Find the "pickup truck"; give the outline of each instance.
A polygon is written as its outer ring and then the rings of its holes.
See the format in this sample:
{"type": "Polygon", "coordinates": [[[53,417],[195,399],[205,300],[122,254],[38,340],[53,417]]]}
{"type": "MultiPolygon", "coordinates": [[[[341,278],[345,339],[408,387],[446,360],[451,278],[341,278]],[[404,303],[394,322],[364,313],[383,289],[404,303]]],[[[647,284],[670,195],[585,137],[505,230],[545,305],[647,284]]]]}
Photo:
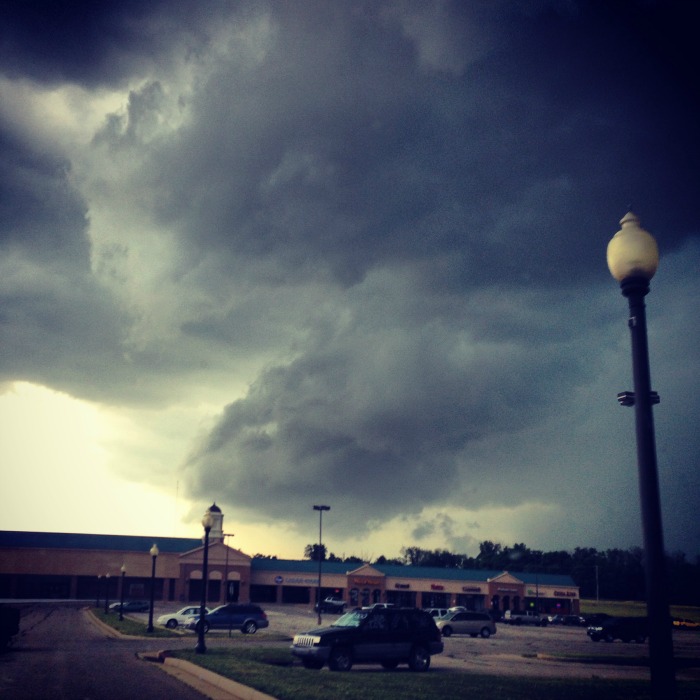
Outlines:
{"type": "MultiPolygon", "coordinates": [[[[341,614],[345,611],[346,605],[345,600],[328,597],[321,601],[320,610],[323,613],[337,613],[341,614]]],[[[317,603],[314,607],[317,612],[319,607],[317,603]]]]}
{"type": "Polygon", "coordinates": [[[547,617],[534,611],[517,612],[509,610],[505,612],[504,619],[505,623],[513,625],[531,625],[545,627],[548,623],[547,617]]]}

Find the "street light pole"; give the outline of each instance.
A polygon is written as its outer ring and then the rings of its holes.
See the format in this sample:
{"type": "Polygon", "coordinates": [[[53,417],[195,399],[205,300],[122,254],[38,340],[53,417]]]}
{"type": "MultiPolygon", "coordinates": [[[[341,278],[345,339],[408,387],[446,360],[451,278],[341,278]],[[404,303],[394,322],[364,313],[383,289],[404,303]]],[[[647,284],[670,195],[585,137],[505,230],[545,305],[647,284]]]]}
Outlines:
{"type": "Polygon", "coordinates": [[[640,498],[645,555],[645,569],[647,604],[649,623],[649,647],[652,697],[656,700],[673,700],[676,696],[672,631],[667,591],[666,570],[652,405],[658,402],[658,397],[651,389],[645,306],[644,298],[649,292],[649,282],[654,275],[658,265],[658,248],[652,236],[640,226],[639,219],[630,212],[620,222],[622,227],[608,244],[607,261],[612,276],[619,281],[622,293],[628,300],[630,314],[628,323],[631,335],[634,393],[623,392],[617,396],[622,405],[634,405],[640,498]]]}
{"type": "Polygon", "coordinates": [[[126,569],[125,564],[122,564],[121,569],[121,582],[120,599],[119,620],[122,621],[124,620],[123,613],[124,597],[125,577],[126,569]]]}
{"type": "Polygon", "coordinates": [[[325,505],[313,505],[313,509],[319,512],[319,539],[318,562],[318,573],[317,598],[317,612],[318,610],[317,623],[320,627],[322,623],[321,602],[321,588],[322,566],[323,553],[322,538],[322,515],[324,511],[329,511],[331,506],[325,505]]]}
{"type": "Polygon", "coordinates": [[[151,579],[150,594],[149,617],[147,629],[148,634],[154,631],[153,623],[154,601],[155,576],[156,568],[156,559],[159,554],[159,550],[156,544],[154,543],[149,552],[152,559],[152,566],[151,579]]]}
{"type": "Polygon", "coordinates": [[[209,535],[214,522],[210,510],[206,510],[202,522],[205,534],[204,541],[203,560],[202,583],[202,592],[199,619],[197,626],[198,640],[194,651],[199,654],[204,654],[207,650],[205,642],[205,629],[204,631],[205,622],[207,595],[207,580],[208,558],[209,535]]]}
{"type": "Polygon", "coordinates": [[[101,575],[97,574],[97,590],[95,608],[99,608],[100,593],[101,585],[101,575]]]}
{"type": "Polygon", "coordinates": [[[109,591],[110,575],[108,572],[105,577],[106,582],[105,601],[104,611],[106,615],[107,614],[109,609],[109,591]]]}

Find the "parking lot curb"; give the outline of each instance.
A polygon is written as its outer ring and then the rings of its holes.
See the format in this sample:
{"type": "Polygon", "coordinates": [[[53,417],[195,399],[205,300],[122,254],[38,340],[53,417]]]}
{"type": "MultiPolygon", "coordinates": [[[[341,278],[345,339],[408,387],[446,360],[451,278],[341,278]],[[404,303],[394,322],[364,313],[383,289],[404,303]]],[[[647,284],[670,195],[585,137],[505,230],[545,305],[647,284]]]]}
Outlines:
{"type": "Polygon", "coordinates": [[[161,651],[155,655],[138,655],[142,658],[160,662],[164,671],[175,677],[194,688],[207,697],[213,700],[278,700],[272,696],[227,678],[187,661],[171,657],[167,651],[161,651]]]}

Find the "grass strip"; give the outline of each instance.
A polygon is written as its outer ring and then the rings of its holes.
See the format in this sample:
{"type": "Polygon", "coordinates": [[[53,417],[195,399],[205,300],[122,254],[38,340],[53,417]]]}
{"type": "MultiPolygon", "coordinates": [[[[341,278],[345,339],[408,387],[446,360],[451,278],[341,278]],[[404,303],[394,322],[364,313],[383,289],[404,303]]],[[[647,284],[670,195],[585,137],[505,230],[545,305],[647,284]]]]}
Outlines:
{"type": "MultiPolygon", "coordinates": [[[[315,671],[304,669],[285,648],[259,646],[236,649],[210,649],[202,656],[189,649],[170,652],[173,657],[183,659],[282,700],[357,700],[388,700],[408,697],[423,700],[462,700],[473,695],[481,700],[606,700],[646,700],[651,698],[648,681],[542,678],[486,675],[443,669],[433,669],[426,673],[413,673],[404,666],[390,672],[373,665],[359,665],[348,673],[335,673],[327,670],[315,671]]],[[[700,683],[678,682],[678,700],[700,700],[700,683]]]]}
{"type": "Polygon", "coordinates": [[[122,634],[131,636],[148,637],[158,637],[169,638],[180,637],[181,635],[159,626],[154,626],[154,630],[150,633],[146,631],[147,627],[146,624],[132,619],[126,616],[120,622],[118,613],[110,612],[105,614],[103,610],[91,609],[92,614],[103,623],[113,628],[122,634]]]}

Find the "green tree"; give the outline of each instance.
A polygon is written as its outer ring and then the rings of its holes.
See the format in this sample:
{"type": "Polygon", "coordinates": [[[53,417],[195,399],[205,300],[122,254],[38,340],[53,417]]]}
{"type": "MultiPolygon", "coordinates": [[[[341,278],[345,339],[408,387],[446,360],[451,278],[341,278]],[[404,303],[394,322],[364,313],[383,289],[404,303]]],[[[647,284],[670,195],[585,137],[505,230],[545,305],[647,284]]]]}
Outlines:
{"type": "Polygon", "coordinates": [[[314,561],[319,561],[319,557],[321,561],[327,560],[326,559],[327,550],[325,545],[313,544],[306,544],[304,551],[304,559],[308,559],[314,561]]]}

